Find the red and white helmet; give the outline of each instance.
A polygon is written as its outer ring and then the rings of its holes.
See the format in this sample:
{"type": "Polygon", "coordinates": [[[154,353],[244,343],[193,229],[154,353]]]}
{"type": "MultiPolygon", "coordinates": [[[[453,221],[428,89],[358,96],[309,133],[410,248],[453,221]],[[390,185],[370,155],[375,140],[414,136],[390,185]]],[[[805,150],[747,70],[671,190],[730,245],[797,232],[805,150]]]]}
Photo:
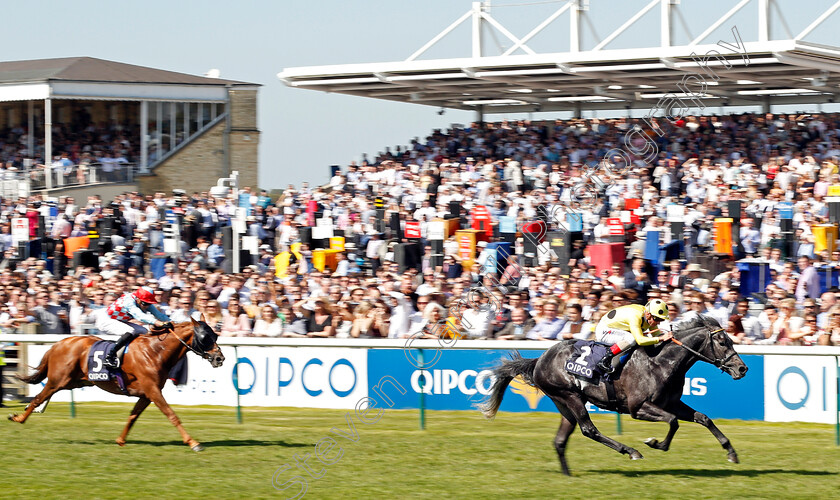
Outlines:
{"type": "Polygon", "coordinates": [[[148,287],[141,287],[136,290],[133,294],[136,300],[143,302],[152,304],[156,304],[158,302],[155,298],[154,293],[152,289],[148,287]]]}

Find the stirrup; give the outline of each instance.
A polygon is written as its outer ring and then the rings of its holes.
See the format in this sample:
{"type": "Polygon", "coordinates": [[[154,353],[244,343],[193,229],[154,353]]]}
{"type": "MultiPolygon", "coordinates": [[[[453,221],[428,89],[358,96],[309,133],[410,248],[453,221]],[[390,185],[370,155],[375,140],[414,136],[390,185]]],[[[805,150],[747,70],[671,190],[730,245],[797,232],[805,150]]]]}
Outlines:
{"type": "Polygon", "coordinates": [[[109,368],[117,369],[120,368],[120,361],[119,359],[116,355],[112,357],[106,357],[103,361],[103,365],[109,368]]]}
{"type": "Polygon", "coordinates": [[[597,367],[605,374],[611,374],[618,368],[612,365],[612,358],[605,358],[598,362],[597,367]],[[604,362],[607,361],[607,363],[604,362]]]}

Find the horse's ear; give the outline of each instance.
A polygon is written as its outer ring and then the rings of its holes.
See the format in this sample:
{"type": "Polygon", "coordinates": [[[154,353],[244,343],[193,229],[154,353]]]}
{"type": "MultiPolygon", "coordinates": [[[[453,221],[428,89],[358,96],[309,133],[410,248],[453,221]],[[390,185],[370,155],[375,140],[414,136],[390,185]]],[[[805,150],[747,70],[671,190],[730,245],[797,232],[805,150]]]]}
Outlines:
{"type": "MultiPolygon", "coordinates": [[[[197,321],[191,316],[190,315],[190,320],[194,327],[200,326],[198,325],[201,324],[197,321]]],[[[202,316],[203,318],[203,313],[202,316]]]]}
{"type": "Polygon", "coordinates": [[[206,321],[204,313],[201,313],[200,316],[200,322],[205,323],[206,323],[206,321]]]}

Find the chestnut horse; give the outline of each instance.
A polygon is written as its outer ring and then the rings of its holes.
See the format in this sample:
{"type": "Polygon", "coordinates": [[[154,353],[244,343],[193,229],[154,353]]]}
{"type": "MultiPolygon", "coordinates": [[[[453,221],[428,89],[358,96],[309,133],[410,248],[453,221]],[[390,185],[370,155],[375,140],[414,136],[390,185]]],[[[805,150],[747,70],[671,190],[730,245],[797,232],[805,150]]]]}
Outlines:
{"type": "MultiPolygon", "coordinates": [[[[177,324],[172,327],[155,330],[134,340],[126,353],[121,367],[128,396],[139,397],[123,431],[116,441],[119,446],[125,446],[127,434],[141,414],[152,401],[164,413],[181,434],[183,441],[195,451],[201,451],[203,447],[185,431],[178,417],[162,396],[162,390],[171,368],[190,351],[208,360],[214,368],[223,365],[224,357],[216,342],[218,335],[205,323],[203,315],[200,321],[193,320],[177,324]]],[[[45,387],[27,406],[23,415],[10,415],[8,419],[23,424],[36,408],[58,391],[95,385],[104,390],[115,394],[126,395],[115,381],[92,381],[87,380],[89,348],[101,338],[89,336],[76,336],[60,340],[45,353],[35,373],[29,376],[17,375],[20,380],[30,384],[37,384],[47,379],[45,387]]]]}

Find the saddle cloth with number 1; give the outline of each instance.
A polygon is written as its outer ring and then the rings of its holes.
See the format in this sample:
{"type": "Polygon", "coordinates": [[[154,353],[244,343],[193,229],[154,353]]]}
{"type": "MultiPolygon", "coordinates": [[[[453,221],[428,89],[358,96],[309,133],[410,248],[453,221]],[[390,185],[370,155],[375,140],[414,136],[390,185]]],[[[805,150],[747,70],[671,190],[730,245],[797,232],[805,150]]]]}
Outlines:
{"type": "Polygon", "coordinates": [[[606,356],[610,345],[591,341],[580,340],[574,344],[574,350],[572,356],[568,358],[565,367],[566,371],[580,377],[587,379],[597,380],[603,375],[597,367],[598,362],[606,356]]]}

